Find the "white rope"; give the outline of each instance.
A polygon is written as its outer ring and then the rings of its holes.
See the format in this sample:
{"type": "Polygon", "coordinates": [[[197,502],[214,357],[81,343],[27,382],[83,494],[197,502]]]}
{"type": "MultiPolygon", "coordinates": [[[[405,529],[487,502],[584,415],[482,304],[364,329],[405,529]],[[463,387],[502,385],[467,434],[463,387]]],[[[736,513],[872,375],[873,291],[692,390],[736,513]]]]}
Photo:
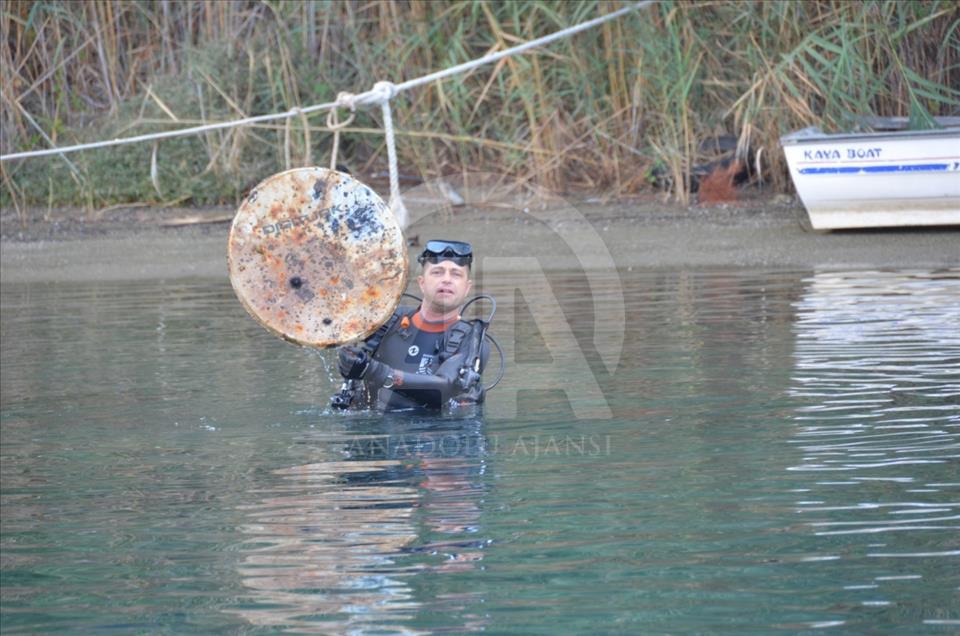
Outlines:
{"type": "Polygon", "coordinates": [[[288,119],[299,115],[332,108],[336,106],[336,101],[302,108],[295,107],[285,112],[261,115],[234,120],[130,137],[120,138],[70,146],[52,148],[41,150],[0,155],[0,161],[29,158],[128,144],[189,135],[208,131],[241,126],[280,119],[288,119]]]}
{"type": "Polygon", "coordinates": [[[0,155],[0,161],[31,158],[170,138],[294,117],[339,107],[348,107],[354,110],[356,106],[380,104],[401,92],[500,60],[575,34],[654,3],[658,0],[645,0],[622,8],[616,11],[523,44],[396,85],[386,82],[379,82],[369,91],[355,95],[344,93],[334,102],[317,104],[301,108],[293,108],[287,111],[173,130],[75,145],[0,155]]]}
{"type": "MultiPolygon", "coordinates": [[[[399,178],[394,134],[390,104],[390,98],[386,97],[381,101],[383,122],[387,147],[390,188],[389,206],[401,228],[405,229],[408,222],[408,213],[399,191],[399,178]]],[[[390,95],[395,94],[395,86],[387,82],[378,82],[374,89],[382,85],[390,95]]]]}

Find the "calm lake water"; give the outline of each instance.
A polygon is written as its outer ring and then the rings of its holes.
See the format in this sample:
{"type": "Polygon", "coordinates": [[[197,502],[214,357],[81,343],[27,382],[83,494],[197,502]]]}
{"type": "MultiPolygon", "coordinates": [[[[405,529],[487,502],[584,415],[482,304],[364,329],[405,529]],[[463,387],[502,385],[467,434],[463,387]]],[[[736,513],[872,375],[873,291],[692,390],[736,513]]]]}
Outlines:
{"type": "Polygon", "coordinates": [[[551,298],[541,299],[542,281],[504,275],[482,283],[501,303],[494,326],[512,363],[503,384],[492,392],[486,418],[454,420],[330,413],[326,398],[340,385],[328,367],[334,356],[296,348],[272,337],[244,313],[226,281],[198,281],[2,286],[2,540],[2,625],[4,633],[549,633],[791,633],[820,630],[842,633],[958,633],[960,626],[960,269],[943,271],[620,271],[589,280],[576,272],[549,272],[551,298]],[[616,295],[622,288],[626,320],[619,349],[616,295]]]}

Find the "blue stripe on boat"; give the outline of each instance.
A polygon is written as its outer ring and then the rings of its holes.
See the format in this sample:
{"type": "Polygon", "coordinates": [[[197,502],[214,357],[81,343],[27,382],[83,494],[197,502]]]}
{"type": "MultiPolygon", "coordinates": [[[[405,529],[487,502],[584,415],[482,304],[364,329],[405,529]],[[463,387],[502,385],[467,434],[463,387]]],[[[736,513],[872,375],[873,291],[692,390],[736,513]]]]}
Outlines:
{"type": "Polygon", "coordinates": [[[869,166],[851,166],[829,167],[801,168],[799,174],[841,174],[872,173],[914,172],[923,171],[945,171],[949,169],[950,164],[946,163],[937,163],[933,164],[912,164],[869,166]]]}

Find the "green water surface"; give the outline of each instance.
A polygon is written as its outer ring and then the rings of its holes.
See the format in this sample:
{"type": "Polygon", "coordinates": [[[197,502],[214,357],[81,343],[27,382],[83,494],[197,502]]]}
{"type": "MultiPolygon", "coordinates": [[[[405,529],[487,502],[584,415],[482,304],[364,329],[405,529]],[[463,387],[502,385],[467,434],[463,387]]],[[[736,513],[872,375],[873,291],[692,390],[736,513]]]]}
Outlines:
{"type": "Polygon", "coordinates": [[[300,349],[271,336],[245,315],[227,282],[209,280],[2,286],[2,462],[2,628],[4,633],[410,633],[581,634],[957,633],[960,623],[960,271],[825,272],[744,270],[605,273],[603,295],[577,272],[551,272],[548,281],[562,312],[544,305],[520,274],[481,284],[501,302],[492,332],[502,336],[509,364],[504,384],[491,392],[486,417],[454,419],[330,412],[326,398],[339,387],[330,354],[300,349]],[[614,319],[621,291],[626,323],[614,319]]]}

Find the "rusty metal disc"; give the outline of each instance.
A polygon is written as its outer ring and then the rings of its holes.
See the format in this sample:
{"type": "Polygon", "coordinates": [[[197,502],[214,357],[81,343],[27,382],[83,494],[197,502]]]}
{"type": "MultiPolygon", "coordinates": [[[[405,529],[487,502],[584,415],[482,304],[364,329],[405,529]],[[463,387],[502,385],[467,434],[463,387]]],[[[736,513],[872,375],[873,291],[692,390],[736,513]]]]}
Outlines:
{"type": "Polygon", "coordinates": [[[407,285],[408,266],[405,242],[398,222],[386,204],[371,189],[346,174],[318,167],[293,169],[268,177],[251,191],[238,210],[232,224],[228,244],[228,265],[231,282],[238,297],[249,313],[268,330],[289,341],[306,346],[329,347],[363,338],[373,333],[395,310],[407,285]]]}

